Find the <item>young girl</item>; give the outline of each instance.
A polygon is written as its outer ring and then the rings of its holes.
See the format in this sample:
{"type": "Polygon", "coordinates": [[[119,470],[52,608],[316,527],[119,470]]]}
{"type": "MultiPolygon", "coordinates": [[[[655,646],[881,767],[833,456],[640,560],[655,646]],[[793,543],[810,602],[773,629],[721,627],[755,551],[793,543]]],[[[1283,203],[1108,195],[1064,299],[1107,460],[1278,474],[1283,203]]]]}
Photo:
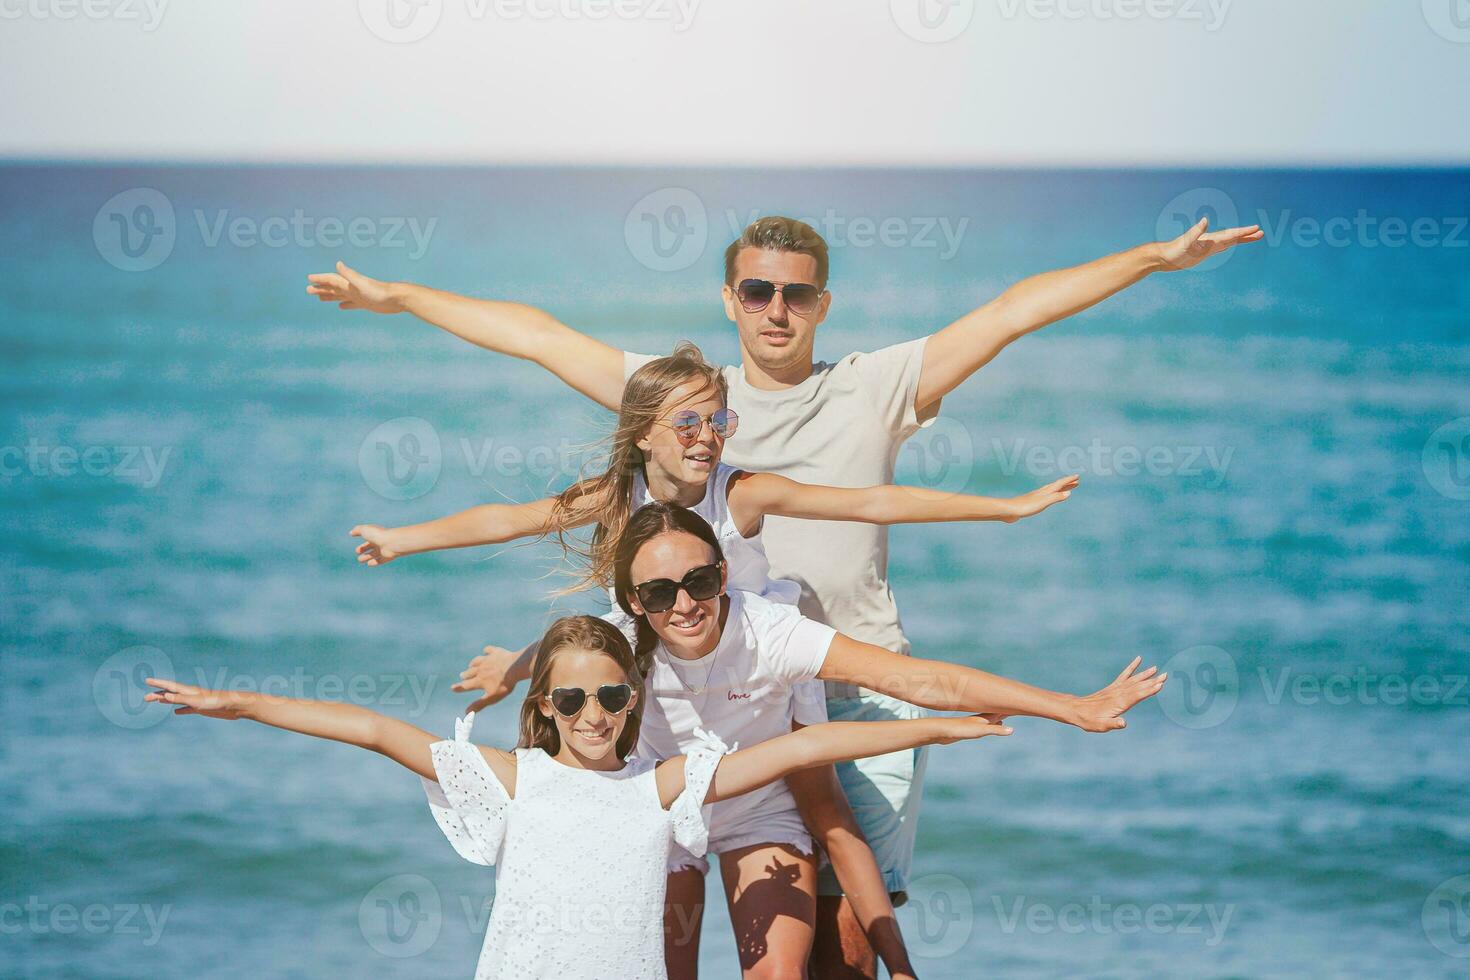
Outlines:
{"type": "MultiPolygon", "coordinates": [[[[615,552],[615,588],[621,608],[636,622],[636,666],[646,677],[648,698],[636,752],[638,758],[662,759],[690,751],[708,732],[728,743],[748,746],[782,738],[791,726],[791,690],[813,679],[859,684],[921,707],[991,714],[997,722],[1005,715],[1020,714],[1048,718],[1098,733],[1123,728],[1122,714],[1160,689],[1165,678],[1152,668],[1136,674],[1137,658],[1105,689],[1083,698],[1032,687],[963,666],[905,656],[862,643],[800,615],[796,608],[726,587],[725,562],[717,536],[701,517],[676,505],[657,503],[642,507],[629,522],[615,552]]],[[[718,854],[746,972],[758,966],[799,970],[803,961],[787,959],[802,934],[810,936],[816,867],[797,807],[784,785],[772,784],[713,808],[707,850],[718,854]],[[767,904],[784,910],[778,917],[760,915],[736,899],[758,889],[767,895],[767,904]],[[779,886],[769,879],[773,865],[787,872],[779,886]]],[[[689,896],[701,896],[708,865],[702,856],[676,847],[670,866],[670,929],[699,929],[698,910],[689,896]]],[[[669,948],[671,971],[682,959],[679,949],[669,948]]]]}
{"type": "MultiPolygon", "coordinates": [[[[973,520],[1013,522],[1068,498],[1078,479],[1071,475],[1017,498],[999,499],[893,486],[852,489],[802,484],[777,475],[741,472],[720,462],[726,441],[736,430],[739,418],[726,407],[727,385],[722,373],[703,359],[697,347],[688,343],[635,371],[626,386],[604,474],[581,480],[557,496],[525,505],[484,505],[419,525],[395,528],[359,524],[350,533],[365,540],[357,549],[360,563],[375,567],[417,552],[507,542],[518,538],[556,534],[564,547],[585,559],[586,570],[578,585],[612,586],[615,547],[633,511],[655,500],[690,507],[715,529],[725,560],[729,587],[788,604],[797,603],[803,590],[797,583],[772,579],[760,533],[765,516],[892,523],[973,520]],[[566,531],[596,523],[591,545],[584,549],[568,541],[566,531]]],[[[801,772],[790,781],[808,828],[817,836],[873,947],[896,976],[910,973],[894,918],[888,887],[831,770],[801,772]]],[[[515,653],[497,649],[472,663],[456,690],[483,688],[488,693],[472,705],[475,709],[498,700],[526,677],[534,647],[515,653]]],[[[823,685],[813,682],[792,689],[794,723],[814,724],[827,721],[823,685]]],[[[669,949],[671,972],[689,976],[697,959],[697,943],[669,949]]],[[[802,828],[782,838],[810,853],[811,840],[802,828]]],[[[806,958],[800,935],[781,948],[795,961],[806,958]]],[[[606,618],[632,635],[632,620],[616,608],[606,618]]],[[[701,892],[680,915],[696,917],[703,900],[701,892]]]]}
{"type": "Polygon", "coordinates": [[[666,861],[673,844],[699,855],[706,847],[710,805],[736,798],[801,769],[912,747],[1011,733],[981,717],[934,718],[882,723],[836,723],[813,726],[732,753],[717,737],[705,737],[688,752],[659,762],[626,760],[640,730],[643,684],[625,637],[606,621],[579,615],[556,621],[540,642],[529,691],[522,707],[520,740],[512,753],[469,743],[473,712],[457,725],[456,739],[442,742],[419,728],[357,706],[197,688],[168,679],[149,678],[147,700],[179,705],[176,713],[248,720],[367,748],[389,757],[422,777],[434,816],[457,851],[470,861],[496,867],[495,899],[475,978],[631,978],[665,978],[662,932],[666,861]]]}

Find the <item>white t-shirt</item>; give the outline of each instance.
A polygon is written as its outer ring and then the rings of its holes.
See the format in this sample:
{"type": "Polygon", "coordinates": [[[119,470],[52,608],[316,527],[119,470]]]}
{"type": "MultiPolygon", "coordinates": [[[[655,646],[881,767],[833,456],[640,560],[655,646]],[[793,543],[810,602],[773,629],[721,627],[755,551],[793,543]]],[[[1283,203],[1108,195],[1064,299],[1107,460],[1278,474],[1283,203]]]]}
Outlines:
{"type": "MultiPolygon", "coordinates": [[[[717,648],[696,661],[676,658],[659,642],[645,686],[646,704],[636,753],[639,758],[666,759],[699,744],[696,728],[712,733],[733,749],[747,747],[790,732],[797,689],[819,673],[836,631],[801,615],[797,607],[770,601],[754,594],[731,589],[725,625],[717,648]]],[[[748,827],[758,831],[762,815],[791,810],[797,806],[783,779],[752,792],[713,804],[710,837],[727,837],[748,827]]],[[[820,697],[820,688],[806,687],[820,697]]]]}
{"type": "MultiPolygon", "coordinates": [[[[927,336],[867,353],[852,353],[834,363],[815,362],[812,375],[789,390],[767,391],[750,387],[739,364],[721,368],[730,390],[729,405],[739,416],[739,427],[724,449],[722,461],[742,469],[779,474],[803,483],[854,488],[891,484],[901,443],[939,413],[936,404],[922,418],[916,414],[915,404],[927,336]]],[[[872,524],[768,517],[761,533],[774,578],[795,580],[803,589],[799,605],[804,614],[855,638],[907,655],[910,650],[888,580],[887,527],[872,524]]],[[[656,357],[626,353],[625,377],[656,357]]],[[[859,690],[850,686],[828,684],[828,696],[855,696],[859,690]]]]}

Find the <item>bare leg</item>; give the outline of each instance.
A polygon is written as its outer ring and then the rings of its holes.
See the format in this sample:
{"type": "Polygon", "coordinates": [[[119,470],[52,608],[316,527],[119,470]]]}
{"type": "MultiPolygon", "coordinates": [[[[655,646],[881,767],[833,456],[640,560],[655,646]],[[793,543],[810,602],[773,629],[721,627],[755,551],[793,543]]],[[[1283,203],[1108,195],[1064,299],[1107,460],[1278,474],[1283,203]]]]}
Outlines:
{"type": "Polygon", "coordinates": [[[687,869],[671,873],[668,878],[664,918],[666,967],[669,980],[696,980],[698,973],[699,947],[705,898],[705,876],[699,870],[687,869]]]}
{"type": "Polygon", "coordinates": [[[760,844],[720,854],[721,871],[745,980],[765,980],[771,978],[804,978],[813,943],[816,896],[816,859],[787,844],[760,844]]]}

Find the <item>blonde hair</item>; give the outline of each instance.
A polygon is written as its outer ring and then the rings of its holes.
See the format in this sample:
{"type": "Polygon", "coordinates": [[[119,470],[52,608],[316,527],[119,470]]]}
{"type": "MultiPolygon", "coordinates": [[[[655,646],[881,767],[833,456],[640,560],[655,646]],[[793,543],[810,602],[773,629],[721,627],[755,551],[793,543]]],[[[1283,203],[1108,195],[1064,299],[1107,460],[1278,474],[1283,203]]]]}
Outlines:
{"type": "Polygon", "coordinates": [[[520,729],[518,747],[540,748],[553,756],[560,751],[561,739],[554,719],[546,716],[539,709],[540,704],[550,693],[551,667],[557,655],[563,650],[571,648],[604,653],[619,665],[636,694],[636,702],[627,711],[626,720],[615,747],[618,757],[625,760],[636,745],[639,736],[643,706],[644,672],[636,665],[632,649],[623,633],[605,620],[585,615],[562,617],[554,622],[539,641],[527,694],[520,711],[520,729]]]}
{"type": "Polygon", "coordinates": [[[645,467],[645,456],[636,444],[659,417],[664,403],[673,391],[692,380],[701,380],[727,404],[729,388],[720,370],[707,362],[696,345],[683,341],[668,357],[657,358],[637,370],[629,379],[625,387],[604,473],[582,479],[554,498],[547,533],[555,533],[565,555],[585,567],[574,583],[557,592],[564,595],[590,587],[610,587],[613,583],[617,544],[631,516],[633,476],[645,467]],[[598,523],[589,546],[568,538],[567,530],[587,523],[589,516],[598,523]]]}

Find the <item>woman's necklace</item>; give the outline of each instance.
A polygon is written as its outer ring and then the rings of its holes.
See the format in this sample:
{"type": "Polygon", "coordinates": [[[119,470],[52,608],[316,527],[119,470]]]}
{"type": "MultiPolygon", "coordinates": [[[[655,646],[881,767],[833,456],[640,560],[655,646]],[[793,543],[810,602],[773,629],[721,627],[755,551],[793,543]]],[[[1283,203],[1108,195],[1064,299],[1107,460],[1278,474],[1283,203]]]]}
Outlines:
{"type": "Polygon", "coordinates": [[[709,656],[710,661],[703,680],[698,688],[690,687],[680,671],[674,664],[681,659],[669,652],[667,645],[663,645],[672,670],[680,684],[686,691],[692,694],[702,695],[706,693],[720,651],[723,644],[723,629],[714,650],[709,656]]]}

